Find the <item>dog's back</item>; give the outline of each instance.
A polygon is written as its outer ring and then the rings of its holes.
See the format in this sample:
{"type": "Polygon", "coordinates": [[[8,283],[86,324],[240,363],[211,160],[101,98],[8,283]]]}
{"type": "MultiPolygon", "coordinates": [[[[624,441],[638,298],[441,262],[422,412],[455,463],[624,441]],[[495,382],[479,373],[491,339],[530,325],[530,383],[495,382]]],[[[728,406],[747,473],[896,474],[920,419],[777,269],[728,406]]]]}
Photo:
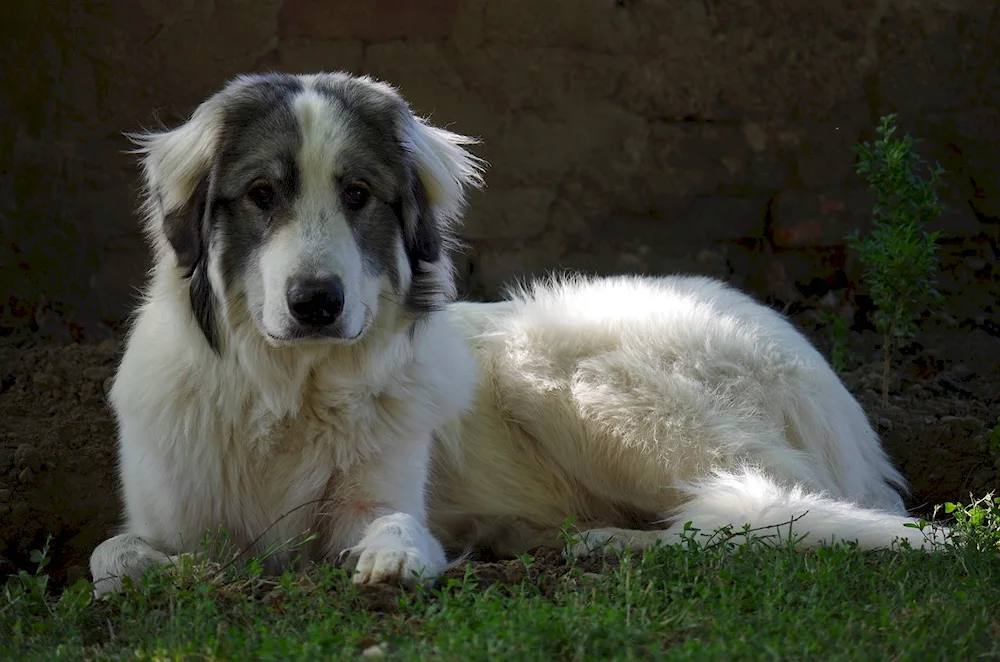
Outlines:
{"type": "MultiPolygon", "coordinates": [[[[512,530],[530,524],[521,544],[529,544],[573,514],[583,527],[623,526],[637,513],[677,521],[698,514],[696,526],[741,526],[767,517],[795,494],[822,494],[846,504],[875,508],[899,516],[905,513],[898,489],[904,481],[888,460],[863,411],[812,345],[780,315],[720,282],[700,277],[555,279],[512,291],[509,301],[495,304],[454,304],[449,315],[467,333],[483,372],[475,407],[458,430],[442,435],[439,479],[432,487],[441,532],[458,525],[463,507],[473,529],[501,548],[518,547],[512,530]]],[[[812,518],[818,537],[849,538],[857,532],[841,518],[833,531],[812,518]]],[[[469,535],[469,521],[452,542],[469,535]]],[[[909,533],[895,522],[896,535],[909,533]]],[[[881,531],[877,540],[890,544],[881,531]]]]}

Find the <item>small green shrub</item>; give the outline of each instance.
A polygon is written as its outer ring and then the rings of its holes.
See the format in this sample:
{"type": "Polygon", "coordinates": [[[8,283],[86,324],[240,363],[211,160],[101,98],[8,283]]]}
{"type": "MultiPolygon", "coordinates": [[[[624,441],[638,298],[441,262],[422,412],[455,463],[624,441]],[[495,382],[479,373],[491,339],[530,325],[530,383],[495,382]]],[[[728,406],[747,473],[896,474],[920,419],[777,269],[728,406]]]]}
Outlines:
{"type": "MultiPolygon", "coordinates": [[[[992,492],[978,499],[970,497],[970,504],[946,502],[943,506],[944,513],[954,518],[953,528],[961,542],[965,545],[981,551],[995,552],[1000,551],[1000,497],[996,497],[992,492]]],[[[935,516],[942,507],[938,505],[935,509],[935,516]]]]}
{"type": "Polygon", "coordinates": [[[840,374],[850,369],[856,360],[856,356],[850,349],[848,341],[849,325],[847,318],[841,315],[830,312],[824,312],[820,318],[820,322],[826,330],[830,346],[830,363],[836,373],[840,374]]]}
{"type": "Polygon", "coordinates": [[[1000,415],[997,418],[997,424],[987,432],[988,448],[993,455],[1000,457],[1000,415]]]}
{"type": "Polygon", "coordinates": [[[918,141],[908,134],[897,137],[896,115],[883,116],[877,131],[880,136],[873,144],[866,141],[854,147],[859,159],[855,170],[866,179],[877,200],[873,210],[874,229],[863,238],[857,231],[847,237],[850,247],[858,252],[876,309],[875,327],[883,337],[883,377],[882,396],[883,406],[888,402],[888,385],[893,349],[911,339],[916,334],[918,318],[940,298],[935,286],[937,267],[937,233],[924,232],[923,226],[944,211],[936,193],[944,170],[938,165],[928,168],[913,148],[918,141]],[[925,168],[930,176],[922,176],[925,168]]]}

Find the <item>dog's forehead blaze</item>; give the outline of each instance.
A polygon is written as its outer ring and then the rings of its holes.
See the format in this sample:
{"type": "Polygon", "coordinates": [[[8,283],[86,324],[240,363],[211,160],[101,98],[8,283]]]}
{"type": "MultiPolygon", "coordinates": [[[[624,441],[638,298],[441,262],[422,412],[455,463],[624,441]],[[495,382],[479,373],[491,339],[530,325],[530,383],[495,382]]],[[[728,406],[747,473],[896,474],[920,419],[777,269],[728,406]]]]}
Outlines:
{"type": "Polygon", "coordinates": [[[307,190],[317,186],[324,190],[329,189],[338,164],[337,159],[344,151],[349,139],[349,135],[344,116],[333,107],[327,99],[313,90],[306,89],[293,100],[293,108],[298,121],[301,140],[297,158],[303,186],[307,190]]]}

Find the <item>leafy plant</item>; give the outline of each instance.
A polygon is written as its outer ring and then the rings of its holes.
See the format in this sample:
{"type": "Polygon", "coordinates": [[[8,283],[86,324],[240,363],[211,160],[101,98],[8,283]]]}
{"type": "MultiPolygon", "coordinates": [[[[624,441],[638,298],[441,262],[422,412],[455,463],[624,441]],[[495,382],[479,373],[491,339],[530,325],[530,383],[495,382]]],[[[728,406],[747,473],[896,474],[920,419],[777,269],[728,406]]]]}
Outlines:
{"type": "Polygon", "coordinates": [[[944,211],[936,193],[944,170],[938,165],[928,168],[914,149],[917,140],[908,134],[897,137],[896,114],[883,116],[877,131],[880,137],[872,143],[865,141],[854,147],[859,159],[856,172],[865,177],[877,200],[873,210],[874,229],[862,238],[857,230],[847,237],[850,246],[858,252],[876,309],[874,321],[877,329],[883,337],[883,373],[882,396],[883,406],[888,402],[888,386],[893,349],[915,336],[919,316],[941,297],[934,287],[937,265],[937,232],[924,232],[923,226],[944,211]]]}
{"type": "Polygon", "coordinates": [[[849,347],[848,338],[849,326],[847,318],[841,315],[830,312],[824,312],[821,317],[820,322],[826,329],[830,346],[830,363],[834,370],[839,374],[849,370],[856,357],[849,347]]]}
{"type": "Polygon", "coordinates": [[[987,438],[989,451],[1000,459],[1000,416],[998,416],[996,425],[987,431],[987,438]]]}
{"type": "MultiPolygon", "coordinates": [[[[954,521],[953,527],[957,535],[964,544],[978,550],[994,552],[1000,551],[1000,498],[991,493],[979,498],[970,498],[970,504],[966,505],[961,503],[946,502],[943,506],[944,513],[953,517],[954,521]]],[[[935,509],[935,517],[942,507],[938,505],[935,509]]]]}

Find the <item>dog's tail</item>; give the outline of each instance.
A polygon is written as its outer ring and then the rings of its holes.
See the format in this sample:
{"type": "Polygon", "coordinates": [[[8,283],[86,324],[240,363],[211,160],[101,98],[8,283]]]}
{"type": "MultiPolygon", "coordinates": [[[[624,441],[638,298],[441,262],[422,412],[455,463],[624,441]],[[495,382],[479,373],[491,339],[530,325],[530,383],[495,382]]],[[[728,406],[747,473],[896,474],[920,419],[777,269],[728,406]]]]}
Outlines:
{"type": "Polygon", "coordinates": [[[670,518],[673,523],[667,532],[667,541],[676,541],[687,525],[697,530],[696,539],[709,543],[727,538],[738,544],[747,540],[742,531],[749,526],[751,537],[786,544],[793,540],[798,548],[808,548],[836,542],[855,543],[863,550],[892,548],[904,541],[915,549],[932,550],[947,537],[947,531],[929,526],[922,530],[913,526],[918,521],[905,516],[860,506],[850,502],[811,492],[800,486],[786,485],[774,480],[761,470],[751,467],[744,467],[734,471],[718,471],[701,480],[681,487],[688,499],[670,518]]]}

